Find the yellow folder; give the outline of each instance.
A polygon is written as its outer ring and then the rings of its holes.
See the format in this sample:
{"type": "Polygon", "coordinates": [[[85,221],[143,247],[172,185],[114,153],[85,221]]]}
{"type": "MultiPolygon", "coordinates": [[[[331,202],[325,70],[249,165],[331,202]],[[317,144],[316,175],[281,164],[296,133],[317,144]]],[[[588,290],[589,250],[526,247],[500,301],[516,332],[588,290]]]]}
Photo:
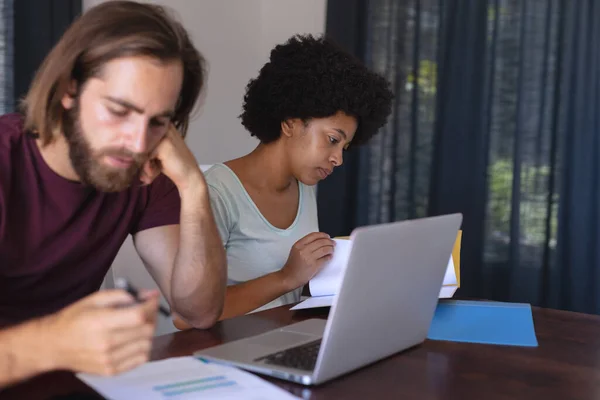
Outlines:
{"type": "Polygon", "coordinates": [[[461,248],[462,230],[459,230],[457,236],[454,247],[452,252],[452,256],[454,264],[455,272],[457,280],[457,286],[460,287],[460,260],[461,248]]]}

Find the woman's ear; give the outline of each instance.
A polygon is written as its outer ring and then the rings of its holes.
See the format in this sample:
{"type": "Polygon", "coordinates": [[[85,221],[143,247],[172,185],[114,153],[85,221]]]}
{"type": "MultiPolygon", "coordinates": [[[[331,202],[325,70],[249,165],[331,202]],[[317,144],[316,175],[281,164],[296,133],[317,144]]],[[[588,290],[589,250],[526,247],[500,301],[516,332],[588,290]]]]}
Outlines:
{"type": "Polygon", "coordinates": [[[294,127],[295,123],[294,119],[286,119],[281,122],[281,134],[287,137],[292,137],[294,132],[294,127]]]}

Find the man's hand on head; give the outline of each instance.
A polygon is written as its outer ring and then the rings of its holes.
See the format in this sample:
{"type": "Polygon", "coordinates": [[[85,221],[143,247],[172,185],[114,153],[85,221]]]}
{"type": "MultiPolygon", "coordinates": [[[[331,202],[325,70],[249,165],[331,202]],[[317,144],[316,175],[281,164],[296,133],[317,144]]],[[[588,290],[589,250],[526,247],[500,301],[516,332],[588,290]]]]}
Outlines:
{"type": "Polygon", "coordinates": [[[150,184],[162,171],[176,186],[181,194],[191,188],[205,188],[206,184],[203,175],[193,154],[185,143],[184,139],[175,126],[171,124],[170,128],[165,136],[153,152],[150,158],[143,166],[140,177],[141,181],[145,184],[150,184]]]}

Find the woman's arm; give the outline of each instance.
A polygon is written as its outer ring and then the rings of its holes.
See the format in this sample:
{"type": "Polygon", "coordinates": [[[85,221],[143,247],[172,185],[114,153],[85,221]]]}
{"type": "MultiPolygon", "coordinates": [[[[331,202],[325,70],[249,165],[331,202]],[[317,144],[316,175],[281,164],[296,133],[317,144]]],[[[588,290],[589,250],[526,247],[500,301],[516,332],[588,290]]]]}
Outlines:
{"type": "MultiPolygon", "coordinates": [[[[306,284],[320,269],[326,261],[330,259],[333,252],[335,243],[327,234],[315,232],[308,235],[296,242],[292,248],[288,259],[283,268],[279,271],[274,272],[252,280],[228,287],[226,291],[224,307],[220,320],[246,314],[293,290],[306,284]]],[[[178,329],[189,329],[191,326],[175,316],[173,322],[178,329]]]]}
{"type": "MultiPolygon", "coordinates": [[[[234,317],[244,315],[262,306],[295,289],[284,277],[283,269],[249,281],[227,287],[225,297],[224,308],[220,320],[234,317]]],[[[189,324],[185,323],[182,319],[175,317],[173,323],[178,329],[182,330],[192,328],[189,324]]]]}

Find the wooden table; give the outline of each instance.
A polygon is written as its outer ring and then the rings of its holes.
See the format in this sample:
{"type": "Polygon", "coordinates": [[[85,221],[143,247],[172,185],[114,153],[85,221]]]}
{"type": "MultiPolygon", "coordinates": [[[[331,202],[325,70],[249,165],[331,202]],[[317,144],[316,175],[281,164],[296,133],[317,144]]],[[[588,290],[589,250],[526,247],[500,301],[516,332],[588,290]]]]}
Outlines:
{"type": "MultiPolygon", "coordinates": [[[[300,397],[311,399],[483,399],[487,400],[502,399],[600,399],[600,317],[596,316],[552,310],[534,308],[533,313],[539,348],[510,347],[433,341],[428,340],[422,345],[315,388],[308,388],[274,379],[268,379],[300,397]]],[[[154,360],[177,356],[189,355],[196,350],[262,332],[311,317],[327,318],[324,311],[289,311],[287,306],[221,322],[208,331],[194,330],[156,337],[152,354],[154,360]]],[[[68,372],[55,372],[38,377],[0,393],[0,399],[98,399],[93,391],[68,372]]]]}

